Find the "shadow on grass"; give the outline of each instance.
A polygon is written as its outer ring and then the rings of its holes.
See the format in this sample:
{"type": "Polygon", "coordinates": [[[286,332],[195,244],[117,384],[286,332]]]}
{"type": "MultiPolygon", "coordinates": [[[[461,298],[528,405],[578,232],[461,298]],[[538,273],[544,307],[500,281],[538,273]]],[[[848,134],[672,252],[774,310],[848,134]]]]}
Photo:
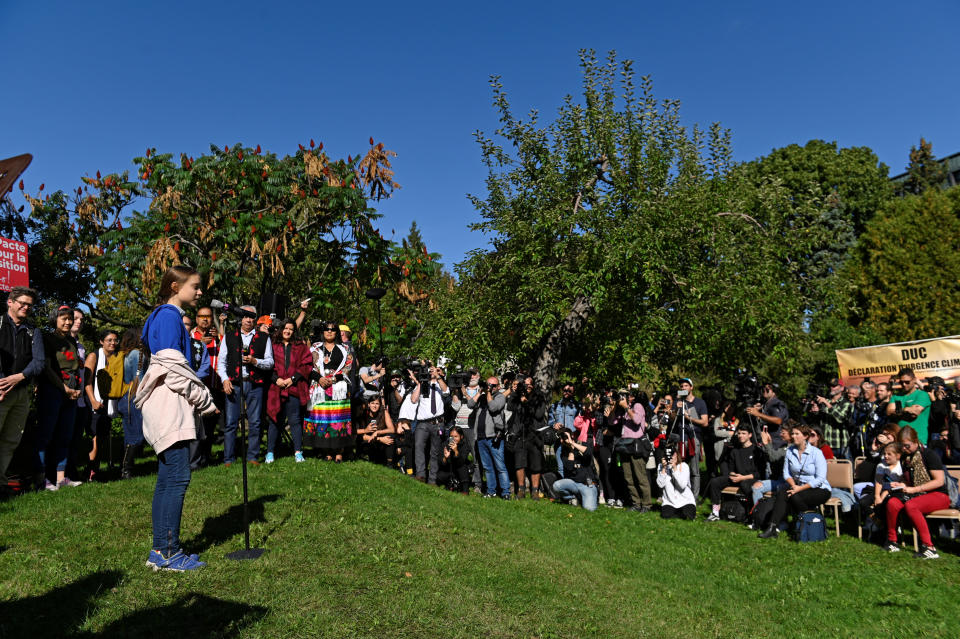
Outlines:
{"type": "Polygon", "coordinates": [[[51,590],[44,594],[0,603],[0,638],[39,637],[62,637],[74,639],[83,639],[95,637],[175,637],[179,639],[234,636],[245,627],[258,622],[270,611],[265,607],[224,600],[193,592],[182,595],[170,604],[136,611],[112,622],[100,632],[79,631],[89,615],[94,613],[104,592],[120,585],[122,573],[118,571],[101,571],[86,576],[72,583],[51,590]]]}
{"type": "MultiPolygon", "coordinates": [[[[232,505],[224,514],[206,519],[200,532],[196,537],[184,543],[186,547],[191,549],[190,552],[201,553],[213,546],[221,544],[244,532],[243,517],[243,503],[232,505]]],[[[265,521],[265,504],[279,500],[282,496],[278,494],[270,494],[261,496],[249,502],[249,523],[265,521]]]]}
{"type": "Polygon", "coordinates": [[[242,602],[224,600],[193,592],[181,596],[173,603],[137,611],[118,619],[97,633],[79,633],[72,635],[78,639],[88,637],[176,637],[180,639],[236,636],[244,628],[257,622],[269,612],[267,607],[250,605],[242,602]]]}
{"type": "Polygon", "coordinates": [[[86,617],[90,609],[96,606],[97,598],[120,583],[123,574],[118,571],[100,571],[86,576],[72,583],[55,588],[44,594],[15,600],[0,602],[0,637],[53,637],[70,636],[86,617]]]}

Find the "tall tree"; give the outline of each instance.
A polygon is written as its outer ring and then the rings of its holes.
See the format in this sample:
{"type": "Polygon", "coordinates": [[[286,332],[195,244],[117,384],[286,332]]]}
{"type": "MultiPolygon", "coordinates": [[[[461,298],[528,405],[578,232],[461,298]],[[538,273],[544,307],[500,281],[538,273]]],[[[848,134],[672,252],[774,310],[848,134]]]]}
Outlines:
{"type": "Polygon", "coordinates": [[[204,287],[228,299],[256,299],[266,290],[292,297],[312,293],[316,310],[333,317],[360,296],[360,284],[385,276],[390,245],[372,225],[378,216],[370,205],[396,189],[389,160],[393,153],[371,140],[365,155],[337,160],[323,152],[323,144],[302,146],[291,155],[282,156],[241,145],[212,147],[210,153],[196,158],[157,153],[153,148],[134,160],[138,173],[132,180],[127,172],[83,178],[84,185],[69,193],[58,192],[45,198],[26,196],[32,207],[31,220],[43,233],[36,238],[50,249],[57,246],[56,262],[78,273],[97,300],[93,313],[102,319],[111,319],[112,294],[125,289],[118,301],[132,299],[144,310],[153,305],[161,273],[170,265],[184,263],[204,272],[204,287]]]}
{"type": "Polygon", "coordinates": [[[920,195],[911,195],[891,201],[882,213],[875,218],[861,237],[846,268],[846,276],[855,282],[859,291],[858,310],[848,318],[851,324],[874,332],[889,342],[921,339],[955,334],[960,323],[960,281],[954,274],[960,272],[960,186],[943,191],[929,188],[920,195]]]}
{"type": "Polygon", "coordinates": [[[907,169],[907,178],[903,185],[905,193],[919,194],[930,188],[940,188],[947,177],[947,167],[937,160],[932,151],[932,144],[921,137],[919,147],[911,147],[907,169]]]}
{"type": "Polygon", "coordinates": [[[637,87],[631,61],[618,63],[613,52],[601,63],[591,51],[582,51],[583,103],[568,95],[553,122],[542,126],[535,111],[526,122],[515,117],[498,77],[491,82],[501,124],[495,133],[503,143],[478,132],[477,137],[488,170],[486,196],[472,198],[483,219],[471,228],[490,235],[490,248],[474,251],[458,268],[459,284],[437,313],[432,340],[455,357],[475,362],[511,360],[531,366],[538,384],[547,389],[565,367],[600,379],[670,367],[680,361],[684,366],[721,369],[773,359],[785,360],[804,336],[803,315],[813,300],[803,263],[808,253],[825,244],[830,231],[823,226],[828,210],[813,196],[792,193],[776,180],[756,180],[731,166],[728,132],[714,124],[707,133],[681,126],[678,101],[654,99],[651,80],[644,76],[637,87]]]}

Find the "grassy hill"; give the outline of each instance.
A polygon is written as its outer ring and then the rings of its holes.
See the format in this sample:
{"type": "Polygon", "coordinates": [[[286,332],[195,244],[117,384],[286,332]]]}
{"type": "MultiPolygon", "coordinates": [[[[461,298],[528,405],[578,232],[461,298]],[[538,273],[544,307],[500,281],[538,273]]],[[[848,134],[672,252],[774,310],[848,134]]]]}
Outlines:
{"type": "Polygon", "coordinates": [[[742,526],[724,523],[663,521],[656,515],[602,509],[594,513],[541,501],[504,502],[448,493],[364,462],[336,465],[311,459],[301,465],[284,458],[273,465],[250,469],[252,544],[268,550],[260,560],[233,563],[223,555],[242,547],[240,468],[212,468],[194,474],[184,510],[183,537],[186,550],[199,553],[209,566],[191,574],[155,573],[143,566],[150,544],[150,506],[154,477],[24,496],[0,505],[0,638],[25,637],[487,637],[892,636],[957,636],[958,556],[942,553],[942,560],[922,562],[905,553],[890,555],[848,536],[817,544],[759,540],[742,526]]]}

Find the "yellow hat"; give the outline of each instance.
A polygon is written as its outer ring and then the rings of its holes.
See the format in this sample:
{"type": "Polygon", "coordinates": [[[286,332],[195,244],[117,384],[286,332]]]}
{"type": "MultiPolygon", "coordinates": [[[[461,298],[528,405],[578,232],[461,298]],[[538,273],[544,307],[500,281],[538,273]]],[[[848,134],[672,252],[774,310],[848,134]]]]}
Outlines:
{"type": "Polygon", "coordinates": [[[339,325],[339,331],[345,332],[352,333],[352,332],[348,325],[344,324],[339,325]]]}

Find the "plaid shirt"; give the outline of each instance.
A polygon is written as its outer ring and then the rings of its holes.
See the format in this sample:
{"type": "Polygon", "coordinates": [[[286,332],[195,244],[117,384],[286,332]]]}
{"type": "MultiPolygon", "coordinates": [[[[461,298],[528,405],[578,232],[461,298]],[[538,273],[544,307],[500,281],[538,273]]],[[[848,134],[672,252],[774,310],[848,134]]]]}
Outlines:
{"type": "Polygon", "coordinates": [[[854,404],[845,398],[843,398],[824,411],[825,418],[822,423],[824,427],[824,438],[829,446],[836,451],[846,447],[849,436],[854,409],[854,404]]]}

